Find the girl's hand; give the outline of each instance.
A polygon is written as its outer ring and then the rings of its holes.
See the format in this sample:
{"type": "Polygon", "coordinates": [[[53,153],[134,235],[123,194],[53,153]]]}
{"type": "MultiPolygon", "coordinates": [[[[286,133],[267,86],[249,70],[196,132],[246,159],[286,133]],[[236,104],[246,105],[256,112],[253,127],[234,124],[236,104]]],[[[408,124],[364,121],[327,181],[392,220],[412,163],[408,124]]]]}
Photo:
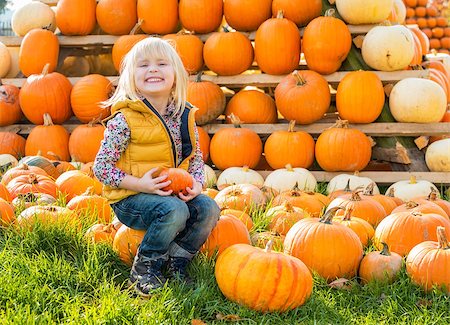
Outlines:
{"type": "Polygon", "coordinates": [[[153,178],[153,173],[157,172],[157,167],[150,170],[146,173],[137,181],[140,192],[160,195],[161,196],[168,196],[172,194],[172,190],[165,191],[161,189],[167,186],[172,182],[169,180],[164,181],[167,177],[167,175],[164,175],[153,178]]]}
{"type": "Polygon", "coordinates": [[[179,198],[186,202],[191,200],[200,194],[202,190],[202,185],[196,181],[194,180],[192,188],[187,187],[186,190],[188,194],[186,195],[184,195],[181,191],[179,194],[179,198]]]}

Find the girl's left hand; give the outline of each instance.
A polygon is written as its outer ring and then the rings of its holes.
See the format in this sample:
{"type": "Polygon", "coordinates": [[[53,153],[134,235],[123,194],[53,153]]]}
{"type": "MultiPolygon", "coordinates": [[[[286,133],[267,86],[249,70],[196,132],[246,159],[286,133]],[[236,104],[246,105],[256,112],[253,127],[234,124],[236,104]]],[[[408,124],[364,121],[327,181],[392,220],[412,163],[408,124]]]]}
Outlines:
{"type": "Polygon", "coordinates": [[[188,194],[186,195],[184,195],[181,191],[179,194],[179,198],[186,202],[191,200],[200,194],[202,190],[202,188],[201,184],[194,180],[192,188],[187,187],[186,190],[188,194]]]}

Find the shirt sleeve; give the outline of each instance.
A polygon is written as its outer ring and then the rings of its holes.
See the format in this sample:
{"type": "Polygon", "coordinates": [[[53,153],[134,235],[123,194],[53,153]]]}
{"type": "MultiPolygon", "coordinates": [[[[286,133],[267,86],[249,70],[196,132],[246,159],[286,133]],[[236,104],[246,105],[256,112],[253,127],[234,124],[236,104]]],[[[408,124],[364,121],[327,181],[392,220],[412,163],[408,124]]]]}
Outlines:
{"type": "Polygon", "coordinates": [[[108,121],[104,133],[104,138],[101,142],[101,145],[94,162],[93,171],[96,177],[104,184],[114,187],[118,187],[120,183],[126,175],[126,173],[117,167],[116,164],[122,154],[126,149],[129,143],[131,137],[131,133],[129,127],[123,114],[119,113],[108,121]]]}
{"type": "Polygon", "coordinates": [[[188,171],[193,177],[193,178],[203,186],[205,186],[204,185],[206,181],[205,179],[204,164],[202,156],[202,152],[199,145],[199,137],[197,128],[195,125],[194,132],[195,134],[196,150],[192,158],[191,158],[189,162],[188,171]]]}

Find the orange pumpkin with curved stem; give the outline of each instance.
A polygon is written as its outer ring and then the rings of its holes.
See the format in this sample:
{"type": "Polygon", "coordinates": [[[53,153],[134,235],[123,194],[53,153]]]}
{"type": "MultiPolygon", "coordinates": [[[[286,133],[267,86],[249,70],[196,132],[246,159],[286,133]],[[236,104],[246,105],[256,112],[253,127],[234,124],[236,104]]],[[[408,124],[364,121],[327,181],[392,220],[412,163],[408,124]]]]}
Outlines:
{"type": "Polygon", "coordinates": [[[112,56],[113,64],[116,70],[120,72],[121,65],[123,58],[131,49],[136,43],[148,37],[148,35],[144,34],[136,34],[141,25],[142,21],[138,22],[133,28],[128,35],[123,35],[118,38],[115,42],[112,48],[112,56]]]}
{"type": "Polygon", "coordinates": [[[79,0],[75,1],[71,0],[62,0],[57,3],[55,15],[57,26],[63,35],[79,35],[81,36],[90,34],[94,29],[96,22],[96,10],[97,0],[79,0]]]}
{"type": "Polygon", "coordinates": [[[190,174],[185,170],[181,168],[166,168],[162,167],[154,173],[153,172],[153,177],[157,177],[167,175],[167,178],[163,181],[172,181],[169,185],[160,190],[167,191],[172,190],[172,195],[177,195],[180,193],[187,195],[188,193],[186,189],[188,187],[192,189],[193,187],[194,180],[191,174],[190,174]]]}
{"type": "Polygon", "coordinates": [[[254,31],[265,21],[271,17],[271,8],[272,0],[248,0],[244,1],[240,0],[224,0],[224,8],[223,6],[225,20],[231,27],[239,31],[254,31]]]}
{"type": "Polygon", "coordinates": [[[363,246],[367,246],[372,238],[375,231],[373,227],[370,223],[363,219],[357,217],[357,215],[353,214],[353,207],[346,207],[345,211],[343,216],[335,216],[333,219],[334,222],[340,223],[354,231],[360,239],[363,246]]]}
{"type": "Polygon", "coordinates": [[[434,190],[436,189],[432,188],[430,193],[427,197],[423,197],[413,198],[413,201],[419,203],[419,204],[428,203],[433,203],[437,205],[443,209],[449,217],[450,219],[450,203],[449,201],[438,198],[438,193],[434,190]]]}
{"type": "Polygon", "coordinates": [[[410,200],[405,203],[395,208],[391,213],[406,212],[418,212],[426,214],[429,213],[437,214],[448,218],[447,214],[440,206],[436,204],[431,201],[419,202],[417,202],[413,200],[410,200]]]}
{"type": "Polygon", "coordinates": [[[7,188],[11,195],[11,199],[13,199],[20,193],[24,194],[27,193],[43,193],[48,194],[56,198],[57,196],[58,187],[56,183],[50,177],[37,174],[31,173],[27,175],[22,175],[14,178],[8,183],[7,188]]]}
{"type": "Polygon", "coordinates": [[[270,218],[270,222],[268,227],[271,232],[282,235],[286,235],[292,226],[297,222],[305,218],[311,217],[309,213],[300,208],[293,206],[289,201],[285,201],[283,205],[274,206],[267,211],[266,215],[270,218]]]}
{"type": "Polygon", "coordinates": [[[142,20],[141,29],[147,34],[158,34],[162,35],[172,33],[177,29],[178,21],[178,0],[139,0],[137,3],[137,15],[139,20],[142,20]]]}
{"type": "Polygon", "coordinates": [[[42,169],[42,168],[35,166],[30,166],[25,163],[22,163],[17,166],[12,168],[11,168],[3,174],[1,181],[2,184],[7,185],[10,181],[16,177],[23,175],[27,175],[32,173],[37,174],[48,176],[47,172],[42,169]]]}
{"type": "Polygon", "coordinates": [[[26,139],[19,135],[15,133],[11,132],[0,132],[0,147],[2,148],[2,152],[13,155],[16,159],[20,159],[21,157],[25,156],[25,149],[26,139]]]}
{"type": "Polygon", "coordinates": [[[448,272],[450,265],[450,245],[447,238],[449,238],[448,230],[446,231],[444,227],[437,227],[437,241],[427,241],[419,244],[412,249],[408,255],[406,261],[406,270],[413,283],[420,285],[426,292],[430,291],[435,286],[443,289],[445,293],[450,293],[450,272],[448,272]]]}
{"type": "Polygon", "coordinates": [[[359,269],[359,276],[363,284],[370,282],[374,280],[390,283],[394,282],[398,275],[401,269],[403,260],[401,256],[394,252],[390,252],[387,244],[383,242],[383,249],[380,251],[373,251],[366,255],[362,260],[359,269]]]}
{"type": "Polygon", "coordinates": [[[137,252],[137,250],[143,239],[145,235],[146,231],[144,230],[136,230],[128,227],[123,224],[117,231],[114,237],[113,244],[113,250],[118,254],[120,259],[127,265],[131,266],[134,258],[137,252]]]}
{"type": "Polygon", "coordinates": [[[312,0],[308,1],[296,0],[274,0],[272,3],[272,15],[275,16],[279,10],[282,10],[286,18],[292,21],[299,26],[303,26],[307,25],[310,21],[317,17],[321,16],[322,6],[322,0],[312,0]]]}
{"type": "Polygon", "coordinates": [[[249,214],[241,210],[229,209],[228,207],[227,209],[223,209],[220,214],[221,215],[230,215],[235,217],[242,221],[246,226],[247,230],[250,232],[253,226],[253,222],[249,214]]]}
{"type": "Polygon", "coordinates": [[[93,187],[89,187],[85,192],[80,195],[74,197],[67,203],[66,207],[72,210],[76,211],[79,216],[89,220],[94,220],[101,223],[107,223],[111,222],[111,218],[112,210],[109,204],[107,199],[101,196],[94,193],[93,187]]]}
{"type": "Polygon", "coordinates": [[[115,35],[124,35],[128,34],[137,22],[137,8],[135,0],[99,0],[96,7],[96,15],[97,21],[101,29],[108,34],[115,35]]]}
{"type": "Polygon", "coordinates": [[[232,113],[239,118],[239,119],[247,124],[258,124],[277,123],[278,117],[275,102],[270,96],[262,91],[251,89],[244,89],[233,95],[233,96],[228,103],[225,110],[226,123],[231,123],[230,115],[232,113]]]}
{"type": "Polygon", "coordinates": [[[375,185],[375,183],[371,182],[365,189],[363,193],[363,197],[366,197],[374,200],[380,203],[383,207],[384,208],[387,215],[391,214],[394,209],[398,206],[396,201],[391,197],[385,195],[377,194],[373,194],[373,190],[375,185]]]}
{"type": "Polygon", "coordinates": [[[275,197],[273,201],[273,205],[280,205],[287,201],[293,206],[298,207],[302,209],[308,213],[313,217],[319,217],[324,209],[328,204],[328,200],[318,195],[318,193],[303,191],[297,189],[299,188],[294,188],[294,189],[282,192],[275,197]]]}

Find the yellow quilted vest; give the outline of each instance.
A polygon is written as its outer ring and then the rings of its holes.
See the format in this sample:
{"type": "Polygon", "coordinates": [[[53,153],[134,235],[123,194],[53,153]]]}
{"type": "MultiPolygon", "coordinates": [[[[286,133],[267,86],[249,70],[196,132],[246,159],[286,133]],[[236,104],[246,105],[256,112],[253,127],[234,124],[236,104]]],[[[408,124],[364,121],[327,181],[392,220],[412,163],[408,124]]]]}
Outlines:
{"type": "MultiPolygon", "coordinates": [[[[128,100],[116,103],[111,110],[111,115],[102,122],[105,123],[119,112],[123,114],[131,131],[131,136],[130,143],[117,162],[116,166],[128,174],[137,177],[141,177],[152,168],[157,166],[172,167],[179,167],[188,170],[189,160],[195,153],[196,146],[194,129],[196,108],[187,103],[181,118],[182,156],[181,164],[177,165],[178,158],[175,148],[175,144],[165,123],[162,119],[157,111],[153,108],[149,102],[137,100],[135,101],[128,100]]],[[[103,188],[103,196],[108,199],[109,203],[113,203],[132,195],[137,194],[137,192],[125,189],[113,187],[106,185],[103,188]]]]}

